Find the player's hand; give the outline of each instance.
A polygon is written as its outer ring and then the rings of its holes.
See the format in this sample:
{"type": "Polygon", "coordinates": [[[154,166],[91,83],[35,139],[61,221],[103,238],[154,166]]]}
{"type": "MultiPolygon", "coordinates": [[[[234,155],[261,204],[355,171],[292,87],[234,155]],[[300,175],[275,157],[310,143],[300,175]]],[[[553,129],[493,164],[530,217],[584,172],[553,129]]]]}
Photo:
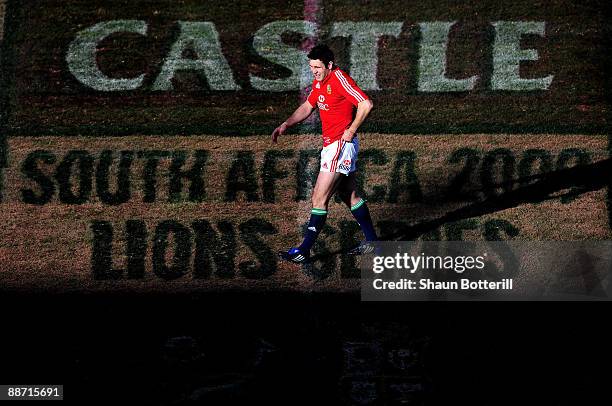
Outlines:
{"type": "Polygon", "coordinates": [[[342,139],[343,140],[347,142],[352,142],[353,139],[355,135],[355,132],[347,128],[344,132],[342,139]]]}
{"type": "Polygon", "coordinates": [[[278,136],[283,135],[287,129],[287,125],[284,123],[283,123],[275,129],[272,134],[272,141],[273,143],[277,143],[278,136]]]}

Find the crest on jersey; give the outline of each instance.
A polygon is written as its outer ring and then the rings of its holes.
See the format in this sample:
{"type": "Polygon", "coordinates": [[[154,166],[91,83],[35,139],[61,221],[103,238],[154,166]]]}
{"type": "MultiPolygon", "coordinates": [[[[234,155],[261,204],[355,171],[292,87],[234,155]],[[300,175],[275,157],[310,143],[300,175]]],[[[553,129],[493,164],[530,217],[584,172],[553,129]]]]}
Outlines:
{"type": "Polygon", "coordinates": [[[339,167],[341,170],[350,171],[351,169],[351,160],[349,159],[345,159],[339,166],[339,167]]]}
{"type": "Polygon", "coordinates": [[[327,87],[327,94],[331,94],[332,93],[332,89],[330,84],[328,84],[327,87]]]}
{"type": "Polygon", "coordinates": [[[328,166],[326,162],[325,162],[322,167],[325,169],[328,169],[328,166]]]}

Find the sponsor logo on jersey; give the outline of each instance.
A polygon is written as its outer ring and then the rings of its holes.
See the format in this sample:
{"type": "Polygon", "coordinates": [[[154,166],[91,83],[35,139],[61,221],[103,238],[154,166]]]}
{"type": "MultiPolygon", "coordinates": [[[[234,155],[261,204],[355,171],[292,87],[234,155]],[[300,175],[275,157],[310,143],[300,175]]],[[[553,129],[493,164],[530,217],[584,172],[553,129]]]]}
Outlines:
{"type": "Polygon", "coordinates": [[[317,227],[312,226],[307,228],[309,229],[308,230],[315,232],[317,231],[316,228],[317,227]]]}
{"type": "Polygon", "coordinates": [[[317,88],[315,89],[320,89],[320,83],[318,82],[315,87],[317,88]]]}
{"type": "Polygon", "coordinates": [[[329,108],[329,105],[324,103],[319,102],[317,103],[319,110],[327,111],[331,110],[329,108]]]}
{"type": "Polygon", "coordinates": [[[318,104],[317,102],[318,107],[320,110],[329,111],[329,105],[325,103],[324,104],[325,99],[324,95],[319,95],[318,98],[318,104]]]}

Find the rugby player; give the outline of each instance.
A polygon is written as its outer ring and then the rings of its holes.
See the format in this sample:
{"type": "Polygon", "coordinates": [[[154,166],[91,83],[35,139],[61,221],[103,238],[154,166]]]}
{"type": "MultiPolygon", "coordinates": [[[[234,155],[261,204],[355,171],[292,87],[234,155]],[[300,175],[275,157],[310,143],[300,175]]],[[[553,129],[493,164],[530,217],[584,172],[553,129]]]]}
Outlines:
{"type": "Polygon", "coordinates": [[[342,201],[349,207],[365,236],[365,240],[349,254],[361,254],[373,251],[372,241],[377,241],[377,236],[365,200],[357,195],[355,172],[359,145],[357,137],[357,130],[364,121],[373,107],[373,103],[349,75],[338,68],[334,62],[334,54],[328,46],[322,44],[314,47],[307,55],[311,72],[314,77],[311,91],[306,101],[284,122],[273,131],[272,140],[275,144],[279,136],[284,134],[288,128],[305,120],[318,107],[322,126],[323,148],[321,152],[320,169],[312,196],[312,206],[311,215],[303,242],[298,246],[279,253],[280,258],[296,263],[309,262],[310,250],[324,225],[327,217],[329,200],[337,192],[342,201]]]}

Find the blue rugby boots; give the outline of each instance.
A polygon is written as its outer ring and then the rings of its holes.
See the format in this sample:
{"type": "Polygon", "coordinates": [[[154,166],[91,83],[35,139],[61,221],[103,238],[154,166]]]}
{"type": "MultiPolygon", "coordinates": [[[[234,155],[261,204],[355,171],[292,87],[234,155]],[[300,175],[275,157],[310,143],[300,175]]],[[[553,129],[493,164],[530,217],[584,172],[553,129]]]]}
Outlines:
{"type": "Polygon", "coordinates": [[[284,260],[295,263],[300,264],[309,262],[310,256],[310,251],[302,251],[298,248],[292,248],[287,251],[282,251],[278,253],[279,257],[284,260]]]}
{"type": "Polygon", "coordinates": [[[353,248],[346,253],[349,255],[361,255],[374,254],[378,255],[380,253],[381,249],[377,241],[361,241],[359,245],[353,248]]]}

